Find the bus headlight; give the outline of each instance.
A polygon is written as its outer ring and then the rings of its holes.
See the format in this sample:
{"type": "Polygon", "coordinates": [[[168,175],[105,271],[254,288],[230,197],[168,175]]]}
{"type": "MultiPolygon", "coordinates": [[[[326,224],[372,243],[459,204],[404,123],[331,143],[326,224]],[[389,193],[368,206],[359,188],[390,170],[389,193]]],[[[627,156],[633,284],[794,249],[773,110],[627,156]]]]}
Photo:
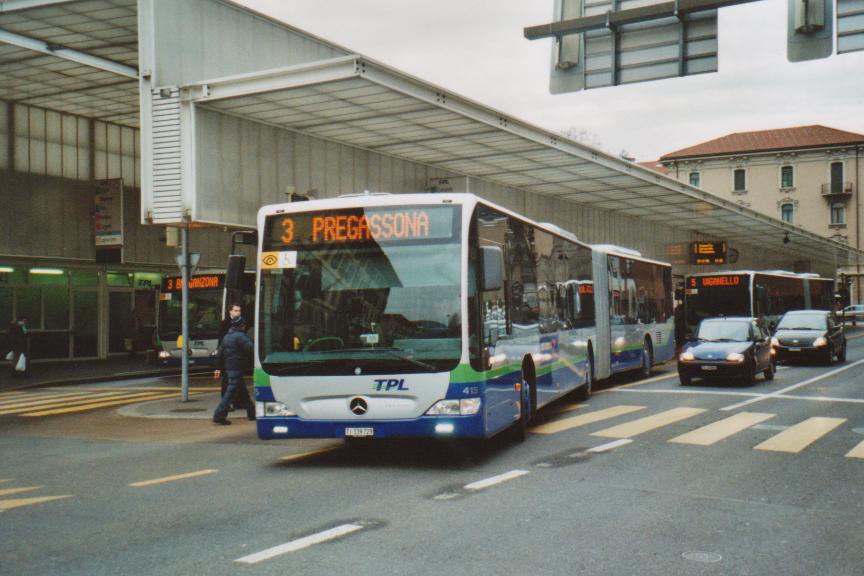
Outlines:
{"type": "Polygon", "coordinates": [[[826,338],[824,337],[819,337],[814,340],[813,345],[815,347],[819,347],[826,346],[828,343],[826,338]]]}
{"type": "Polygon", "coordinates": [[[159,358],[162,359],[170,359],[172,356],[170,352],[165,350],[163,350],[159,352],[159,358]]]}
{"type": "Polygon", "coordinates": [[[680,355],[679,358],[682,361],[691,361],[695,360],[695,356],[694,355],[691,351],[687,350],[680,355]]]}
{"type": "Polygon", "coordinates": [[[481,406],[481,398],[467,398],[465,399],[455,399],[441,400],[431,407],[426,413],[428,415],[445,416],[462,415],[472,415],[477,413],[481,406]]]}
{"type": "Polygon", "coordinates": [[[283,403],[277,402],[256,402],[256,417],[271,417],[292,416],[296,416],[297,414],[289,410],[287,406],[283,403]]]}
{"type": "Polygon", "coordinates": [[[744,361],[745,359],[744,355],[740,353],[730,353],[726,358],[727,361],[731,362],[740,363],[744,361]]]}

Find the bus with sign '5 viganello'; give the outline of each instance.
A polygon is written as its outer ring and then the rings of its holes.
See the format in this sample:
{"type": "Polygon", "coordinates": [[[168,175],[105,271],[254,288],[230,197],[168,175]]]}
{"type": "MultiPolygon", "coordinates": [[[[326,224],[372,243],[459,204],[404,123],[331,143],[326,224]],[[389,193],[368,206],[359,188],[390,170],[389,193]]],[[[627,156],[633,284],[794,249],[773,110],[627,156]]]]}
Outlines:
{"type": "MultiPolygon", "coordinates": [[[[191,275],[189,281],[189,345],[185,348],[191,365],[213,365],[220,335],[220,325],[229,305],[233,303],[241,304],[244,316],[250,326],[254,323],[255,273],[250,271],[239,275],[239,286],[230,290],[226,289],[226,274],[223,270],[214,272],[191,275]]],[[[159,362],[165,365],[180,365],[182,349],[182,295],[183,281],[181,276],[169,276],[162,279],[157,327],[159,343],[159,362]]]]}
{"type": "Polygon", "coordinates": [[[760,319],[770,330],[786,311],[807,309],[832,310],[834,279],[822,278],[817,274],[780,271],[764,271],[742,270],[695,274],[685,277],[684,302],[688,332],[692,334],[704,318],[726,316],[745,316],[760,319]]]}
{"type": "Polygon", "coordinates": [[[397,437],[489,437],[508,429],[520,439],[537,409],[566,394],[587,398],[595,381],[616,372],[650,367],[674,354],[671,266],[645,259],[637,253],[608,246],[594,248],[556,226],[535,222],[469,194],[366,194],[263,207],[258,213],[259,243],[255,386],[259,436],[264,439],[298,437],[370,438],[397,437]]]}

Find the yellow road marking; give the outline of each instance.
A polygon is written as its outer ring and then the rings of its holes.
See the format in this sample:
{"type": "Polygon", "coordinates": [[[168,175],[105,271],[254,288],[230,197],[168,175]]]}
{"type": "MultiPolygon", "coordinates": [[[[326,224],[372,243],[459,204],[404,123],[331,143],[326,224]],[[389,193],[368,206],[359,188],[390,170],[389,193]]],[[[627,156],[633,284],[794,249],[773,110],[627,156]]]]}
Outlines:
{"type": "Polygon", "coordinates": [[[55,408],[73,407],[91,404],[97,402],[137,398],[143,398],[154,395],[149,393],[124,394],[120,395],[113,393],[107,395],[90,395],[65,401],[61,400],[57,400],[45,402],[37,402],[0,409],[0,415],[28,413],[55,408]]]}
{"type": "Polygon", "coordinates": [[[131,483],[128,485],[132,487],[142,487],[171,482],[186,479],[211,475],[215,474],[219,471],[215,469],[207,469],[203,470],[166,477],[131,483]]]}
{"type": "Polygon", "coordinates": [[[694,416],[707,411],[704,409],[684,407],[674,408],[661,413],[609,428],[590,434],[593,436],[622,439],[627,438],[631,438],[638,435],[694,416]]]}
{"type": "Polygon", "coordinates": [[[32,412],[21,414],[22,417],[37,417],[73,413],[101,408],[148,401],[177,397],[176,393],[171,394],[153,395],[144,395],[143,397],[105,402],[100,402],[81,406],[77,406],[32,412]]]}
{"type": "Polygon", "coordinates": [[[62,495],[58,496],[52,496],[28,498],[5,500],[0,500],[0,510],[9,510],[15,508],[37,504],[60,499],[72,497],[72,495],[62,495]]]}
{"type": "Polygon", "coordinates": [[[864,459],[864,441],[860,443],[848,453],[847,452],[846,457],[851,458],[860,458],[864,459]]]}
{"type": "Polygon", "coordinates": [[[32,491],[42,488],[42,486],[34,486],[30,487],[25,487],[5,489],[0,489],[0,497],[4,497],[8,495],[32,491]]]}
{"type": "Polygon", "coordinates": [[[550,415],[554,415],[566,413],[585,408],[590,406],[590,404],[578,403],[580,404],[576,404],[562,405],[561,407],[550,413],[550,415]]]}
{"type": "Polygon", "coordinates": [[[845,422],[845,418],[812,417],[774,436],[753,448],[757,450],[791,453],[798,453],[845,422]]]}
{"type": "Polygon", "coordinates": [[[0,479],[0,484],[10,482],[14,479],[0,479]]]}
{"type": "Polygon", "coordinates": [[[278,459],[281,461],[295,461],[300,459],[307,458],[312,456],[329,452],[336,450],[342,447],[341,445],[337,445],[302,453],[289,455],[278,459]]]}
{"type": "MultiPolygon", "coordinates": [[[[113,392],[98,394],[78,394],[71,396],[58,397],[54,396],[45,396],[39,399],[36,397],[20,402],[5,404],[0,404],[0,414],[10,414],[18,412],[24,412],[40,406],[46,407],[71,405],[94,401],[94,400],[108,397],[113,398],[119,398],[120,396],[113,392]]],[[[124,397],[129,395],[123,395],[124,397]]]]}
{"type": "Polygon", "coordinates": [[[623,405],[595,411],[573,417],[539,425],[530,429],[531,433],[548,434],[552,434],[577,427],[608,419],[641,410],[645,408],[644,406],[625,406],[623,405]]]}
{"type": "Polygon", "coordinates": [[[46,393],[42,391],[37,391],[31,390],[25,393],[17,394],[13,397],[12,396],[6,397],[0,397],[0,404],[12,403],[33,398],[47,398],[69,396],[78,395],[84,393],[77,391],[70,391],[68,390],[62,393],[46,393]]]}
{"type": "Polygon", "coordinates": [[[775,414],[742,412],[692,431],[669,440],[668,442],[695,445],[708,446],[733,435],[750,427],[774,417],[775,414]]]}

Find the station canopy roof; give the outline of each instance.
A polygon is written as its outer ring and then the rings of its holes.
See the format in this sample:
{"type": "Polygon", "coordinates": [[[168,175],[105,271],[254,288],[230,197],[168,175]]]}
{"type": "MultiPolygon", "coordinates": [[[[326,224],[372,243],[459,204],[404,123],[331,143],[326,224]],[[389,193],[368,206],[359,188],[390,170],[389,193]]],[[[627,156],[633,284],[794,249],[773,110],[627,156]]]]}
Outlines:
{"type": "MultiPolygon", "coordinates": [[[[213,80],[185,87],[198,105],[229,114],[523,190],[699,232],[711,239],[724,239],[777,250],[793,250],[802,257],[847,264],[849,256],[864,256],[863,252],[722,199],[648,169],[519,120],[360,55],[351,55],[324,61],[213,80]]],[[[131,0],[11,0],[0,4],[0,98],[131,126],[139,124],[137,1],[131,0]]]]}

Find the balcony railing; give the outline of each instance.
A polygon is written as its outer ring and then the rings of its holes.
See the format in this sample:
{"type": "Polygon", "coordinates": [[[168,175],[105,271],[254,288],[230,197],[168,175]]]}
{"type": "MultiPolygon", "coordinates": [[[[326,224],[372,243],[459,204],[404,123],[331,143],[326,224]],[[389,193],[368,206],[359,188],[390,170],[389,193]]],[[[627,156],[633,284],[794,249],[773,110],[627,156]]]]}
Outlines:
{"type": "Polygon", "coordinates": [[[821,184],[821,193],[823,197],[831,199],[847,199],[855,192],[855,184],[852,182],[834,182],[830,183],[821,184]]]}

